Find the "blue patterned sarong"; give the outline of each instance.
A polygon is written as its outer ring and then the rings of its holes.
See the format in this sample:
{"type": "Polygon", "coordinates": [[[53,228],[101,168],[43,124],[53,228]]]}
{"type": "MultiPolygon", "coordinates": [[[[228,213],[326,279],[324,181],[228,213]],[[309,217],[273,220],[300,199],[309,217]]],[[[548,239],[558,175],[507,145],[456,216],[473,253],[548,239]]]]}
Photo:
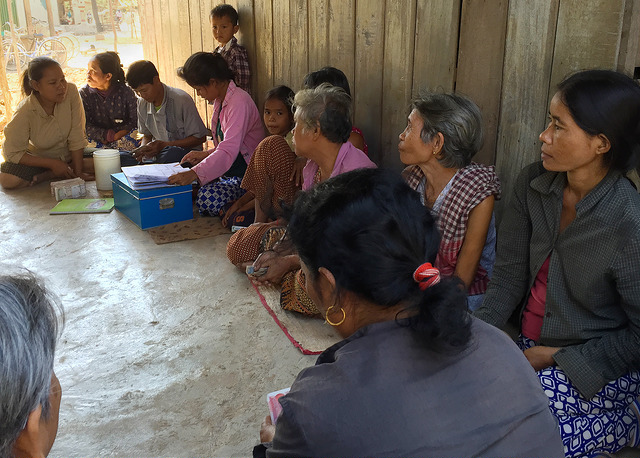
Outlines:
{"type": "MultiPolygon", "coordinates": [[[[640,371],[631,372],[607,384],[591,400],[586,400],[576,389],[563,371],[557,367],[549,367],[537,372],[542,387],[549,400],[549,408],[558,421],[566,457],[575,458],[579,457],[592,458],[607,457],[625,447],[638,447],[640,443],[640,371]]],[[[516,343],[523,351],[536,345],[535,341],[521,335],[516,343]]]]}

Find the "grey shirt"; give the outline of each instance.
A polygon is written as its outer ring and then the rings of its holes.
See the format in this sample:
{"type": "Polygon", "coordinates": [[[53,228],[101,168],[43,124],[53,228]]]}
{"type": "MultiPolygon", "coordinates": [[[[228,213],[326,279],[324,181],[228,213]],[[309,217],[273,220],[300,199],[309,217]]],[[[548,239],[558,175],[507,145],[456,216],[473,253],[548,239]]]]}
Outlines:
{"type": "Polygon", "coordinates": [[[369,325],[328,349],[319,357],[315,366],[303,370],[298,376],[289,393],[280,400],[283,410],[278,420],[272,446],[267,452],[268,457],[507,457],[564,457],[558,426],[548,408],[548,400],[528,362],[514,344],[504,333],[474,318],[472,324],[472,343],[459,354],[445,356],[434,353],[419,343],[410,329],[391,321],[369,325]]]}
{"type": "Polygon", "coordinates": [[[553,358],[585,398],[590,399],[607,383],[631,371],[640,369],[640,197],[629,181],[621,173],[612,171],[586,196],[576,206],[576,218],[560,233],[559,228],[566,174],[546,171],[539,162],[524,169],[519,175],[509,207],[506,211],[498,235],[497,257],[492,280],[486,293],[482,307],[475,312],[476,317],[501,328],[516,308],[523,308],[536,275],[546,258],[550,256],[545,312],[539,344],[561,348],[553,358]]]}
{"type": "MultiPolygon", "coordinates": [[[[144,135],[151,135],[154,140],[167,141],[181,140],[190,136],[198,138],[207,136],[209,132],[204,124],[190,95],[180,89],[168,86],[163,83],[164,91],[164,99],[158,112],[152,104],[138,97],[137,113],[138,117],[138,131],[144,135]]],[[[192,149],[202,149],[201,145],[192,149]]]]}

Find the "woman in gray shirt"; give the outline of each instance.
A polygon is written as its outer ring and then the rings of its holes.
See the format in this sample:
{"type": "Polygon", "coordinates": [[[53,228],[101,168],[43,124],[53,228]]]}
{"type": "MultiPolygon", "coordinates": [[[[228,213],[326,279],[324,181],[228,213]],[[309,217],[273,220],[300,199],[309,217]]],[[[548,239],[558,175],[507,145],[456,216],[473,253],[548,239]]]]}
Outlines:
{"type": "Polygon", "coordinates": [[[547,406],[547,400],[532,369],[514,343],[504,333],[468,315],[462,283],[452,277],[440,277],[439,271],[432,266],[438,251],[439,237],[435,222],[417,195],[397,173],[386,170],[359,169],[325,181],[297,199],[288,230],[301,259],[308,292],[324,317],[346,339],[327,349],[313,366],[302,371],[281,401],[282,410],[274,429],[267,417],[261,433],[268,457],[534,457],[563,457],[563,451],[556,423],[547,406]]]}
{"type": "Polygon", "coordinates": [[[623,173],[637,166],[640,153],[640,86],[627,76],[612,71],[594,70],[574,74],[561,83],[551,102],[549,126],[539,135],[542,142],[541,162],[526,167],[518,178],[511,201],[500,227],[494,276],[476,316],[495,326],[502,326],[513,312],[519,309],[522,333],[519,344],[535,370],[548,397],[550,408],[559,420],[567,457],[600,456],[599,452],[613,453],[625,446],[637,447],[640,443],[639,425],[640,365],[640,196],[623,173]]]}

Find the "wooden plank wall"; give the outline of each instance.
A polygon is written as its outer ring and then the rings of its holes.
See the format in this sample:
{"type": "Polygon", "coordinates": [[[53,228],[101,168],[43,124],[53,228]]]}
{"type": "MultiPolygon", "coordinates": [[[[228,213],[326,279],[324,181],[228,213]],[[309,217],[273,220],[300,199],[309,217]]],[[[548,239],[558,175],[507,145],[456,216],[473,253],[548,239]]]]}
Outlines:
{"type": "MultiPolygon", "coordinates": [[[[342,69],[349,79],[354,103],[354,124],[363,130],[373,159],[380,165],[399,168],[397,149],[398,135],[404,129],[410,99],[423,90],[456,90],[470,96],[482,108],[485,121],[485,143],[475,160],[496,164],[507,197],[518,170],[539,157],[538,133],[545,127],[548,104],[557,83],[568,73],[585,68],[615,68],[632,73],[640,64],[640,0],[551,0],[540,2],[511,0],[226,0],[238,10],[240,18],[239,42],[248,48],[252,73],[252,95],[261,109],[265,91],[278,84],[285,84],[298,91],[305,73],[328,64],[342,69]]],[[[219,2],[207,0],[141,0],[144,55],[157,63],[163,82],[194,92],[175,76],[175,71],[192,52],[214,49],[208,18],[209,10],[219,2]]],[[[202,116],[208,121],[207,105],[201,99],[198,103],[202,116]]]]}

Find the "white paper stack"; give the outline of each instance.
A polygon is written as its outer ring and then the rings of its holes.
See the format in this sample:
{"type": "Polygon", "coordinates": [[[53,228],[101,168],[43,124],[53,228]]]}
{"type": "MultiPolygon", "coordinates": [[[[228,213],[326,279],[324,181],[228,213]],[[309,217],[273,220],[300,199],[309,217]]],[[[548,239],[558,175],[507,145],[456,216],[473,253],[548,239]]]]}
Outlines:
{"type": "Polygon", "coordinates": [[[169,177],[173,175],[187,170],[178,163],[170,163],[168,164],[149,164],[127,167],[123,167],[122,170],[133,190],[141,190],[172,186],[168,184],[169,177]]]}

